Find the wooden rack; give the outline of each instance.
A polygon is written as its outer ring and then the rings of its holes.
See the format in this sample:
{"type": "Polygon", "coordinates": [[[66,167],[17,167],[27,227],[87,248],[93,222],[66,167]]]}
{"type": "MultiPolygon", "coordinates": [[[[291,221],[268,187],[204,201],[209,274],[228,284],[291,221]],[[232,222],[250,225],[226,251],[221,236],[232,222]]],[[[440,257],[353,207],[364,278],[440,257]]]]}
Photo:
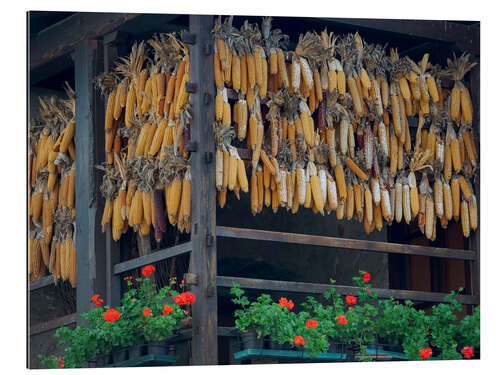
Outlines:
{"type": "MultiPolygon", "coordinates": [[[[231,287],[233,282],[239,282],[243,288],[309,293],[323,293],[330,285],[217,276],[217,237],[320,246],[328,248],[343,248],[373,252],[413,255],[466,260],[470,265],[472,295],[459,295],[460,302],[472,305],[479,304],[479,229],[472,234],[467,250],[401,244],[217,226],[214,156],[215,148],[211,125],[214,117],[213,50],[212,30],[214,17],[199,15],[189,16],[191,83],[196,90],[192,95],[193,120],[191,124],[192,166],[192,195],[191,212],[192,228],[191,241],[119,263],[119,248],[112,240],[109,226],[106,235],[101,234],[99,221],[104,203],[98,191],[97,172],[93,166],[105,160],[103,141],[104,102],[93,86],[92,79],[97,73],[111,69],[113,60],[126,52],[127,47],[122,40],[121,27],[148,15],[124,14],[79,14],[73,17],[89,21],[89,25],[81,22],[74,33],[69,33],[71,23],[56,26],[42,37],[45,44],[32,44],[32,56],[30,71],[72,50],[75,65],[76,99],[76,210],[77,282],[77,317],[91,308],[90,298],[95,292],[105,296],[105,304],[118,305],[120,298],[120,274],[153,263],[187,253],[191,253],[192,290],[198,300],[193,306],[192,363],[196,365],[218,364],[217,336],[222,333],[217,323],[217,297],[221,289],[231,287]]],[[[360,19],[318,19],[313,20],[334,30],[336,25],[350,26],[365,30],[381,30],[402,35],[413,36],[452,43],[462,50],[479,54],[479,30],[466,25],[441,21],[378,20],[360,19]]],[[[446,294],[403,290],[375,289],[380,296],[421,301],[442,302],[446,294]]],[[[479,134],[479,65],[470,74],[469,85],[475,110],[475,130],[479,134]]],[[[49,276],[28,285],[30,291],[45,287],[54,281],[49,276]]],[[[341,294],[357,294],[358,287],[335,285],[341,294]]],[[[77,321],[74,314],[59,321],[60,326],[77,321]]],[[[238,149],[242,158],[249,159],[248,150],[238,149]]],[[[474,187],[479,201],[479,178],[474,187]]],[[[44,327],[36,327],[30,334],[40,333],[44,327]]],[[[58,325],[50,323],[51,330],[58,325]]]]}

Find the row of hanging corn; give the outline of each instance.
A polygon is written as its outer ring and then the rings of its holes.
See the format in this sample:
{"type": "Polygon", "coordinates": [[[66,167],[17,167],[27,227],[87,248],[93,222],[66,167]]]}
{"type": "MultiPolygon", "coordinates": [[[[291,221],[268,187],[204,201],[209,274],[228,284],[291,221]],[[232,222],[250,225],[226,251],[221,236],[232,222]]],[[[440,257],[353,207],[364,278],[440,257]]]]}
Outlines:
{"type": "Polygon", "coordinates": [[[227,190],[233,191],[239,199],[239,191],[250,192],[251,210],[254,215],[270,205],[275,213],[280,206],[295,213],[303,206],[321,214],[335,212],[338,219],[356,219],[363,223],[367,235],[375,228],[381,229],[384,221],[388,224],[404,221],[409,225],[414,219],[428,239],[435,240],[437,221],[445,229],[450,219],[460,222],[465,238],[478,226],[477,204],[472,185],[479,164],[472,126],[473,110],[469,92],[461,79],[474,65],[465,54],[448,61],[446,70],[430,63],[428,53],[418,62],[402,56],[393,48],[387,56],[386,46],[367,44],[358,33],[339,36],[327,31],[302,33],[294,51],[286,51],[288,37],[278,29],[271,30],[271,17],[264,18],[261,26],[245,21],[239,30],[232,26],[232,16],[222,22],[219,16],[214,27],[214,75],[217,92],[215,101],[216,179],[219,206],[225,206],[227,190]],[[238,154],[235,137],[253,153],[247,166],[238,154]],[[455,82],[451,91],[440,87],[440,77],[449,77],[455,82]],[[411,117],[418,117],[418,127],[413,140],[410,134],[409,121],[411,117]],[[228,96],[228,87],[238,96],[232,107],[228,96]],[[250,169],[250,184],[247,178],[246,166],[250,169]],[[428,130],[423,128],[425,124],[431,124],[428,130]]]}
{"type": "Polygon", "coordinates": [[[75,230],[74,222],[75,218],[75,100],[74,91],[66,84],[65,88],[68,99],[63,100],[56,97],[44,98],[39,98],[40,108],[40,116],[31,120],[28,130],[28,226],[29,233],[28,246],[28,267],[29,281],[34,281],[46,275],[47,269],[53,276],[56,283],[60,280],[69,280],[72,286],[76,287],[76,263],[75,230]]]}
{"type": "Polygon", "coordinates": [[[105,141],[106,161],[97,167],[105,172],[100,189],[106,201],[101,223],[103,233],[111,223],[113,240],[117,241],[131,226],[143,236],[149,235],[153,224],[156,241],[160,242],[167,229],[167,220],[181,231],[190,232],[191,177],[189,159],[185,146],[189,138],[190,109],[189,95],[184,88],[189,79],[190,62],[188,48],[172,34],[159,34],[147,42],[152,48],[152,56],[148,55],[147,45],[143,42],[134,44],[130,55],[118,61],[114,70],[96,77],[96,84],[107,96],[105,119],[105,141]]]}

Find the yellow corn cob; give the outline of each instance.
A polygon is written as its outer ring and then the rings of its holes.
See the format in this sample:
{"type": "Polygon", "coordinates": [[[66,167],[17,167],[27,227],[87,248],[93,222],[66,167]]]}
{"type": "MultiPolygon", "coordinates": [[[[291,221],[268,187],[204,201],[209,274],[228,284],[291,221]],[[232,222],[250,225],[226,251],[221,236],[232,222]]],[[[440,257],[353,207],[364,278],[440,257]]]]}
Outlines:
{"type": "Polygon", "coordinates": [[[354,212],[355,199],[353,186],[350,183],[347,187],[347,195],[345,203],[345,215],[348,220],[351,220],[353,216],[354,212]]]}
{"type": "Polygon", "coordinates": [[[362,171],[360,167],[349,157],[347,157],[345,161],[347,167],[353,172],[361,179],[364,181],[368,180],[368,176],[366,175],[364,171],[362,171]]]}
{"type": "MultiPolygon", "coordinates": [[[[259,206],[258,197],[258,187],[257,176],[254,170],[252,170],[252,173],[250,183],[251,183],[250,190],[251,210],[252,214],[255,215],[258,211],[258,204],[259,206]]],[[[273,199],[274,201],[274,197],[273,195],[273,199]]]]}
{"type": "Polygon", "coordinates": [[[121,81],[118,85],[116,90],[115,101],[113,108],[113,119],[118,120],[121,114],[122,108],[121,102],[122,100],[122,96],[124,96],[125,98],[126,93],[126,89],[125,82],[121,81]]]}
{"type": "Polygon", "coordinates": [[[468,204],[469,212],[469,221],[470,229],[475,230],[477,229],[478,224],[477,205],[477,201],[475,195],[472,195],[471,199],[468,204]]]}
{"type": "Polygon", "coordinates": [[[474,151],[474,147],[473,142],[471,135],[469,131],[465,131],[461,134],[463,139],[463,140],[468,159],[471,164],[474,168],[477,166],[476,159],[474,151]]]}
{"type": "Polygon", "coordinates": [[[356,115],[360,115],[362,112],[362,107],[360,95],[356,86],[356,83],[353,77],[348,77],[347,81],[347,85],[349,89],[349,93],[351,94],[353,102],[354,110],[356,115]]]}
{"type": "Polygon", "coordinates": [[[458,82],[456,82],[451,92],[450,111],[450,115],[451,119],[458,122],[460,119],[460,108],[461,94],[461,90],[459,85],[458,82]]]}
{"type": "Polygon", "coordinates": [[[453,217],[453,203],[451,188],[448,182],[444,180],[443,185],[443,195],[444,213],[444,217],[445,215],[447,221],[450,221],[453,217]]]}
{"type": "Polygon", "coordinates": [[[357,184],[359,183],[354,183],[353,185],[354,197],[354,211],[357,218],[360,219],[363,215],[364,194],[364,190],[361,185],[357,184]]]}
{"type": "Polygon", "coordinates": [[[473,115],[473,109],[469,91],[466,86],[462,84],[461,86],[460,93],[460,104],[463,117],[465,124],[470,124],[472,123],[473,115]]]}
{"type": "Polygon", "coordinates": [[[466,201],[470,201],[471,197],[472,197],[472,193],[468,183],[462,175],[461,175],[457,177],[460,185],[460,189],[463,195],[463,196],[466,201]]]}
{"type": "Polygon", "coordinates": [[[227,186],[230,191],[233,191],[237,178],[237,155],[236,151],[234,147],[230,147],[229,154],[229,162],[228,169],[229,167],[228,176],[228,182],[227,186]]]}
{"type": "Polygon", "coordinates": [[[460,212],[460,184],[458,178],[454,175],[451,180],[452,203],[453,211],[453,217],[457,223],[459,218],[460,212]]]}
{"type": "Polygon", "coordinates": [[[433,76],[429,75],[427,75],[426,80],[426,82],[430,97],[431,97],[433,102],[436,103],[439,101],[439,96],[435,80],[433,76]]]}
{"type": "Polygon", "coordinates": [[[466,200],[462,200],[461,205],[461,224],[464,237],[468,238],[470,235],[470,227],[469,206],[466,200]]]}
{"type": "Polygon", "coordinates": [[[232,66],[231,64],[232,72],[232,85],[234,90],[239,91],[241,87],[241,69],[240,58],[237,54],[233,54],[232,57],[232,66]]]}
{"type": "Polygon", "coordinates": [[[249,87],[254,88],[256,81],[256,70],[255,61],[253,55],[247,55],[246,58],[246,64],[248,76],[248,80],[247,80],[249,87]]]}
{"type": "Polygon", "coordinates": [[[425,206],[426,207],[425,214],[425,234],[428,239],[432,239],[434,230],[435,225],[434,204],[433,199],[429,196],[427,196],[425,206]]]}
{"type": "Polygon", "coordinates": [[[219,190],[217,194],[219,207],[222,208],[225,206],[226,201],[227,189],[224,189],[220,191],[219,190]]]}
{"type": "Polygon", "coordinates": [[[370,189],[369,189],[365,187],[365,197],[364,201],[365,205],[365,214],[366,220],[370,225],[373,221],[374,215],[373,211],[372,200],[373,198],[370,189]]]}
{"type": "Polygon", "coordinates": [[[419,200],[417,188],[415,175],[413,171],[411,171],[408,177],[408,181],[410,198],[411,216],[413,217],[417,216],[420,207],[419,206],[419,200]]]}
{"type": "Polygon", "coordinates": [[[167,208],[167,212],[169,217],[169,221],[173,221],[174,217],[177,215],[181,197],[182,182],[179,177],[175,177],[171,183],[171,190],[168,199],[167,208]]]}
{"type": "Polygon", "coordinates": [[[338,191],[338,194],[339,202],[344,202],[347,197],[346,185],[344,172],[343,167],[339,164],[337,164],[334,168],[335,179],[338,191]]]}

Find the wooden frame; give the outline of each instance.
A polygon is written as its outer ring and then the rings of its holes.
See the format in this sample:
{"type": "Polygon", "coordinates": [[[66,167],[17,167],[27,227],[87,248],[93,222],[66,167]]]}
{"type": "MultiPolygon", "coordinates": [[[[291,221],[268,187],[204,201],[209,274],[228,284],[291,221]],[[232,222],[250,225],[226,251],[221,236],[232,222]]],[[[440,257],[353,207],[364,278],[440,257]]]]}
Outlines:
{"type": "MultiPolygon", "coordinates": [[[[217,276],[216,263],[216,236],[320,246],[332,248],[338,247],[377,252],[461,259],[469,262],[472,295],[458,297],[463,304],[479,304],[480,250],[479,229],[472,234],[468,250],[404,245],[380,242],[216,226],[214,170],[210,167],[214,152],[214,143],[210,125],[213,118],[213,102],[214,90],[211,28],[213,24],[213,16],[189,16],[189,33],[195,37],[190,41],[191,83],[196,90],[192,95],[193,121],[191,125],[192,175],[193,186],[192,201],[192,226],[191,241],[124,262],[119,262],[118,249],[111,239],[111,234],[107,232],[105,242],[95,221],[96,212],[102,212],[102,203],[96,196],[93,164],[104,160],[104,155],[99,155],[99,131],[104,107],[91,86],[91,77],[101,67],[100,50],[104,48],[104,68],[109,70],[112,59],[119,55],[120,36],[116,32],[120,26],[142,15],[130,14],[81,14],[73,18],[93,17],[92,27],[99,31],[93,33],[84,26],[75,30],[76,35],[57,37],[57,30],[69,34],[70,25],[64,21],[48,34],[39,36],[30,44],[38,46],[31,52],[30,69],[36,68],[75,49],[75,66],[77,97],[77,148],[87,152],[77,153],[77,248],[90,251],[78,251],[78,265],[77,314],[90,308],[89,299],[94,290],[105,294],[107,302],[113,305],[119,303],[120,273],[191,251],[191,272],[196,282],[191,286],[198,299],[193,306],[193,323],[192,342],[193,364],[217,364],[217,335],[222,333],[217,328],[217,302],[218,288],[227,288],[237,281],[245,288],[299,292],[323,293],[330,285],[240,278],[217,276]],[[105,254],[104,264],[106,277],[101,280],[97,277],[95,254],[105,254]],[[104,46],[100,41],[88,39],[104,37],[104,46]]],[[[319,22],[349,25],[362,28],[415,36],[454,44],[462,50],[479,54],[479,30],[469,26],[438,21],[347,19],[315,19],[319,22]]],[[[445,295],[441,293],[383,289],[375,289],[381,296],[432,302],[442,302],[445,295]]],[[[476,108],[475,123],[476,135],[479,135],[479,65],[471,73],[469,82],[474,108],[476,108]]],[[[49,285],[53,280],[48,277],[29,284],[30,291],[49,285]]],[[[341,293],[357,294],[357,287],[335,285],[341,293]]],[[[476,194],[479,202],[479,177],[475,183],[476,194]]],[[[241,158],[249,157],[244,149],[240,151],[241,158]]],[[[39,328],[31,332],[42,332],[39,328]]]]}

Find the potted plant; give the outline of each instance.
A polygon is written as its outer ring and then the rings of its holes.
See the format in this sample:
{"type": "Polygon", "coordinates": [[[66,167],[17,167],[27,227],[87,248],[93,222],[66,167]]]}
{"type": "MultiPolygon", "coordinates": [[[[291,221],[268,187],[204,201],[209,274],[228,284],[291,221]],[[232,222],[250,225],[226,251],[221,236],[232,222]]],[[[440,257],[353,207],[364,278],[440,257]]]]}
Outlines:
{"type": "Polygon", "coordinates": [[[281,344],[288,343],[314,357],[329,350],[342,351],[348,361],[357,359],[371,360],[367,353],[367,348],[379,350],[380,343],[396,346],[411,360],[421,360],[433,357],[440,359],[468,359],[474,357],[474,347],[478,351],[480,342],[479,337],[479,307],[475,308],[474,313],[465,317],[458,325],[455,311],[463,309],[457,300],[455,291],[446,296],[446,302],[433,306],[431,315],[426,315],[424,311],[416,309],[411,301],[400,303],[393,299],[379,300],[376,292],[371,289],[371,274],[361,270],[358,276],[353,277],[354,284],[359,287],[357,296],[340,296],[333,286],[324,294],[327,303],[321,303],[309,296],[302,305],[302,311],[287,307],[287,300],[273,301],[269,295],[263,293],[255,302],[250,302],[238,284],[234,284],[231,293],[236,297],[232,300],[242,308],[235,312],[235,324],[237,328],[246,332],[255,332],[259,335],[268,335],[271,339],[281,344]]]}
{"type": "Polygon", "coordinates": [[[157,290],[156,286],[149,277],[155,269],[149,264],[142,269],[142,276],[134,280],[130,277],[126,277],[128,291],[123,294],[120,307],[112,308],[103,305],[103,301],[97,294],[91,298],[96,307],[80,316],[89,322],[87,326],[78,325],[74,330],[63,326],[56,331],[55,337],[59,338],[59,344],[65,347],[65,354],[62,361],[51,356],[47,357],[41,357],[42,363],[50,367],[84,367],[95,358],[98,366],[103,366],[146,354],[168,354],[168,347],[165,342],[177,329],[181,328],[183,319],[190,315],[186,308],[195,301],[194,295],[189,292],[180,293],[173,289],[175,281],[171,280],[169,285],[157,290]]]}

